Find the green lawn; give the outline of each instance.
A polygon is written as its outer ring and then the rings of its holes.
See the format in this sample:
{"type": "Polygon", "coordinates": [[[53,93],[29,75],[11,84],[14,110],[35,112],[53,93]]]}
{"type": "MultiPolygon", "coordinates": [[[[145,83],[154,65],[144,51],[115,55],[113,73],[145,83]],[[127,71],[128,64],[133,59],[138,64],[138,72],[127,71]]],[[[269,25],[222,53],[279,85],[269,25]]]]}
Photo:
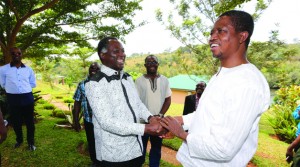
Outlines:
{"type": "MultiPolygon", "coordinates": [[[[36,142],[37,150],[33,152],[27,150],[27,145],[26,141],[21,147],[22,148],[14,149],[13,147],[15,143],[15,136],[12,128],[9,128],[7,140],[3,143],[0,146],[2,157],[2,166],[13,167],[38,167],[42,166],[69,167],[77,167],[87,166],[90,164],[90,160],[86,150],[87,144],[84,130],[78,133],[70,129],[59,128],[53,126],[59,122],[63,122],[64,118],[56,118],[51,116],[52,110],[47,110],[43,109],[43,104],[37,104],[36,109],[41,116],[36,124],[36,142]]],[[[274,139],[270,136],[274,133],[273,129],[269,126],[265,112],[262,116],[260,123],[260,128],[258,149],[252,161],[255,164],[260,167],[270,167],[268,166],[282,167],[289,166],[285,161],[285,152],[288,144],[274,139]]],[[[48,84],[38,82],[38,87],[34,91],[40,90],[42,94],[50,94],[57,99],[67,99],[72,98],[75,87],[71,89],[60,85],[55,85],[52,90],[48,84]]],[[[182,114],[183,108],[183,104],[172,104],[167,114],[173,116],[182,114]]],[[[164,145],[167,145],[174,149],[178,149],[182,141],[176,138],[171,140],[164,140],[164,145]]],[[[162,161],[161,166],[164,167],[174,166],[162,161]]],[[[24,136],[26,136],[26,128],[23,127],[24,136]]]]}

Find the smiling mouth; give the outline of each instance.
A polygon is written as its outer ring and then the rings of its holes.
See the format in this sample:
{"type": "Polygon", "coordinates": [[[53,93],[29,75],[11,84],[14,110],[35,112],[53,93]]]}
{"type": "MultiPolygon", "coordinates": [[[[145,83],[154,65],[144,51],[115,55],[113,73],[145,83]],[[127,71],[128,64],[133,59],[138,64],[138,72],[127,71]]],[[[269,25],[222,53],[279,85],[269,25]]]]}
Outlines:
{"type": "Polygon", "coordinates": [[[210,46],[211,48],[218,47],[220,45],[218,44],[211,44],[210,46]]]}
{"type": "Polygon", "coordinates": [[[124,61],[126,60],[122,59],[117,59],[117,62],[123,64],[124,64],[124,61]]]}

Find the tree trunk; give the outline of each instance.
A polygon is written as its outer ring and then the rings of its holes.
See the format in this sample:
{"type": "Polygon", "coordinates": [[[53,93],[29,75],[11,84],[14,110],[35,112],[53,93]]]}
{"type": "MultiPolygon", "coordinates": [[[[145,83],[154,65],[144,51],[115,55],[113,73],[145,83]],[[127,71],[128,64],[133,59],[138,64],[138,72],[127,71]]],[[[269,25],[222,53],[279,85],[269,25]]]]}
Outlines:
{"type": "Polygon", "coordinates": [[[3,65],[11,62],[11,56],[9,51],[9,47],[7,47],[3,49],[2,47],[2,49],[3,57],[1,58],[0,65],[3,65]]]}

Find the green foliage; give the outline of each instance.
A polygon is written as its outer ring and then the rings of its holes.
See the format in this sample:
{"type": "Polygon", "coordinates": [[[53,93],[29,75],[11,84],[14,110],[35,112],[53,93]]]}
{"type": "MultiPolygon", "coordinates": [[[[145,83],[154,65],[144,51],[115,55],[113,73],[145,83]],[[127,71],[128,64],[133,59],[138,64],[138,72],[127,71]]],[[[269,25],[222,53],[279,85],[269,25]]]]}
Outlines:
{"type": "MultiPolygon", "coordinates": [[[[211,29],[218,16],[222,13],[228,10],[239,8],[243,8],[243,4],[251,0],[237,0],[233,1],[215,0],[206,0],[202,1],[190,0],[169,0],[173,4],[174,10],[172,11],[161,11],[160,9],[156,10],[156,17],[158,21],[162,22],[175,38],[182,42],[189,51],[195,62],[188,64],[184,63],[187,63],[184,56],[185,52],[179,49],[176,55],[179,59],[183,58],[180,64],[185,64],[183,68],[185,69],[186,73],[191,72],[195,75],[210,75],[214,74],[217,70],[218,66],[218,62],[212,58],[211,54],[207,45],[211,29]],[[178,23],[179,17],[182,21],[178,23]],[[167,14],[163,12],[169,12],[167,14]]],[[[258,19],[262,11],[266,9],[271,1],[265,0],[260,0],[255,2],[256,6],[253,15],[254,19],[258,19]]]]}
{"type": "Polygon", "coordinates": [[[279,89],[276,93],[276,95],[274,98],[274,103],[267,112],[269,113],[268,118],[270,124],[274,130],[276,135],[278,136],[280,140],[290,143],[295,139],[295,133],[297,129],[297,125],[299,121],[297,121],[292,117],[292,113],[295,109],[297,106],[296,101],[300,99],[300,86],[291,85],[291,86],[284,88],[279,89]]]}
{"type": "Polygon", "coordinates": [[[129,72],[129,73],[133,79],[134,81],[138,78],[144,74],[140,73],[132,71],[133,72],[129,72]]]}
{"type": "Polygon", "coordinates": [[[64,113],[66,112],[60,109],[56,109],[52,111],[52,116],[54,117],[61,118],[65,118],[65,114],[64,113]]]}
{"type": "Polygon", "coordinates": [[[43,108],[47,110],[51,110],[55,109],[55,106],[53,104],[45,103],[47,104],[43,104],[43,108]]]}
{"type": "Polygon", "coordinates": [[[57,96],[54,98],[59,99],[63,99],[63,96],[57,96]]]}
{"type": "Polygon", "coordinates": [[[67,98],[69,99],[64,99],[64,103],[74,103],[74,100],[72,99],[67,98]]]}
{"type": "Polygon", "coordinates": [[[248,58],[250,62],[254,64],[263,72],[267,79],[271,88],[278,88],[287,86],[293,84],[298,84],[300,80],[300,69],[298,68],[300,64],[299,61],[295,61],[294,59],[297,59],[297,55],[300,51],[299,47],[294,47],[294,45],[288,45],[278,39],[278,31],[273,31],[269,41],[267,42],[252,42],[248,50],[248,58]]]}
{"type": "MultiPolygon", "coordinates": [[[[48,110],[39,110],[44,119],[35,124],[36,128],[35,135],[35,145],[37,146],[37,150],[33,152],[28,150],[26,141],[19,149],[13,149],[13,145],[15,144],[15,135],[13,130],[9,125],[7,140],[3,143],[0,146],[2,157],[1,156],[2,161],[1,166],[11,167],[15,166],[34,167],[48,166],[63,167],[76,167],[90,166],[91,161],[86,148],[87,143],[86,139],[86,135],[84,131],[78,132],[71,131],[66,129],[58,128],[53,128],[54,124],[62,120],[61,118],[49,117],[52,111],[48,110]]],[[[37,108],[41,108],[39,103],[37,108]]]]}
{"type": "Polygon", "coordinates": [[[47,101],[43,99],[41,99],[37,102],[40,104],[44,104],[48,102],[47,101]]]}
{"type": "Polygon", "coordinates": [[[0,21],[6,24],[1,24],[0,29],[0,33],[1,37],[0,44],[2,52],[1,59],[8,63],[10,58],[8,51],[9,48],[15,45],[20,47],[28,57],[41,58],[52,55],[65,55],[69,53],[68,46],[83,47],[92,47],[87,40],[95,39],[99,39],[105,36],[112,36],[121,37],[132,31],[135,27],[144,24],[142,23],[134,24],[132,20],[136,10],[142,10],[139,5],[140,1],[125,1],[115,0],[111,1],[95,0],[84,1],[80,0],[53,0],[49,1],[27,0],[23,0],[22,2],[16,1],[2,1],[0,11],[0,21]]]}

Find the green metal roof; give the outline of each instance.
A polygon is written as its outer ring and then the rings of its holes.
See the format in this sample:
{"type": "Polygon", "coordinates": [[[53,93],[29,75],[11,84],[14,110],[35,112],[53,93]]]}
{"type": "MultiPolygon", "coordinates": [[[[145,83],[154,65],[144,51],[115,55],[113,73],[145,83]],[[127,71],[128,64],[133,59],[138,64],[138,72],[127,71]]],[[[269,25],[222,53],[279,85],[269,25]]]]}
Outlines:
{"type": "Polygon", "coordinates": [[[175,76],[168,79],[170,84],[170,88],[172,89],[189,90],[195,90],[196,84],[201,81],[208,82],[209,78],[208,76],[203,76],[189,75],[185,75],[182,74],[175,76]]]}

